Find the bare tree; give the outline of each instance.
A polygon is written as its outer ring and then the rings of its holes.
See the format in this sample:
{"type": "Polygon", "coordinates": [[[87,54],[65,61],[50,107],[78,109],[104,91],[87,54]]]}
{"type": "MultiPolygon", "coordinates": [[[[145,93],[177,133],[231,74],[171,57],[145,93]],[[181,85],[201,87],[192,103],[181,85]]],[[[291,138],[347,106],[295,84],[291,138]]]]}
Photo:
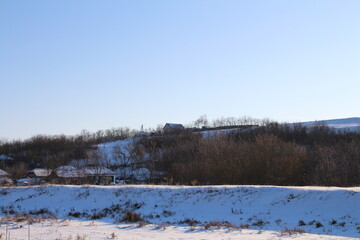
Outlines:
{"type": "Polygon", "coordinates": [[[200,128],[208,125],[209,123],[209,122],[206,115],[204,115],[200,116],[197,120],[194,121],[193,125],[198,128],[200,128]]]}
{"type": "Polygon", "coordinates": [[[11,177],[15,179],[24,178],[29,170],[27,165],[23,162],[19,162],[10,167],[6,167],[5,170],[6,171],[11,174],[11,177]]]}
{"type": "Polygon", "coordinates": [[[120,145],[115,145],[112,150],[112,158],[116,164],[115,165],[127,167],[130,163],[130,157],[125,154],[120,145]]]}

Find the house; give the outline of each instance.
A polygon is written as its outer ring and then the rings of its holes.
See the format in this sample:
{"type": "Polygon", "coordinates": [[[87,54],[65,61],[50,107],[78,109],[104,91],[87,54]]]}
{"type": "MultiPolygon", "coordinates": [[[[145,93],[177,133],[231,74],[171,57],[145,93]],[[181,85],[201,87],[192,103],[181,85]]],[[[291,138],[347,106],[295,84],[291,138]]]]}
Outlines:
{"type": "Polygon", "coordinates": [[[50,174],[49,178],[49,180],[50,178],[52,183],[61,184],[79,184],[86,183],[86,175],[80,170],[73,166],[61,166],[56,169],[50,174]]]}
{"type": "Polygon", "coordinates": [[[87,181],[93,184],[98,184],[105,185],[114,184],[115,182],[115,173],[111,170],[105,167],[99,166],[89,166],[82,169],[80,170],[83,172],[87,179],[87,181]]]}
{"type": "Polygon", "coordinates": [[[61,166],[56,169],[52,172],[50,176],[51,182],[59,184],[96,184],[105,185],[114,184],[115,178],[115,173],[109,169],[101,166],[89,166],[78,168],[71,166],[61,166]]]}
{"type": "Polygon", "coordinates": [[[10,177],[10,174],[5,171],[1,169],[0,170],[0,178],[10,177]]]}
{"type": "Polygon", "coordinates": [[[36,168],[32,170],[27,173],[26,177],[31,178],[40,178],[44,179],[48,177],[51,174],[52,170],[50,169],[36,168]]]}
{"type": "Polygon", "coordinates": [[[0,185],[9,185],[13,183],[13,182],[10,178],[11,175],[5,171],[1,169],[0,170],[0,185]]]}
{"type": "Polygon", "coordinates": [[[34,184],[38,184],[43,183],[47,181],[49,177],[52,172],[52,170],[51,169],[35,168],[27,173],[26,178],[30,178],[34,179],[31,181],[36,183],[34,184]]]}
{"type": "Polygon", "coordinates": [[[182,124],[170,123],[166,123],[163,129],[163,130],[165,134],[174,133],[181,131],[185,129],[183,125],[182,124]]]}

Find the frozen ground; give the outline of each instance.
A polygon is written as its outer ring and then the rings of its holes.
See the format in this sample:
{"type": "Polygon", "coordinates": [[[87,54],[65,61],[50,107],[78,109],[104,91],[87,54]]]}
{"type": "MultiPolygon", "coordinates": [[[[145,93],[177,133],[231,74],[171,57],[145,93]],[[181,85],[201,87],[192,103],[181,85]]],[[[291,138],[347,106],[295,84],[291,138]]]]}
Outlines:
{"type": "MultiPolygon", "coordinates": [[[[47,186],[0,188],[0,213],[1,217],[20,215],[25,212],[31,217],[37,218],[42,217],[51,219],[30,226],[32,239],[68,239],[86,235],[86,239],[110,239],[112,232],[119,239],[291,239],[352,239],[360,237],[360,188],[310,187],[243,186],[217,186],[195,187],[173,186],[117,186],[109,187],[87,186],[70,186],[51,185],[47,186]],[[143,227],[138,227],[139,223],[127,223],[121,221],[127,210],[138,214],[149,224],[143,227]],[[280,232],[286,228],[291,230],[295,228],[305,230],[306,234],[296,234],[289,236],[280,232]],[[54,215],[58,220],[52,219],[54,215]]],[[[27,239],[27,222],[11,223],[10,228],[11,239],[27,239]]],[[[4,236],[6,223],[1,223],[0,233],[4,236]]]]}

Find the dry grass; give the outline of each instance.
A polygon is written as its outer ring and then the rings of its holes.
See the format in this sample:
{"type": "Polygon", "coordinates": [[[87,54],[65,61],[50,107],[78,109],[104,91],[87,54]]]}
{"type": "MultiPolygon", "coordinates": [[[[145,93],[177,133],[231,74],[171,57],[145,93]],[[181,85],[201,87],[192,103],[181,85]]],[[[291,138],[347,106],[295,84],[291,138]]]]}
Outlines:
{"type": "Polygon", "coordinates": [[[301,234],[305,233],[305,230],[297,228],[290,229],[286,228],[280,232],[282,236],[283,235],[287,235],[291,236],[294,235],[301,234]]]}
{"type": "Polygon", "coordinates": [[[149,223],[147,222],[142,220],[140,221],[139,222],[138,227],[143,227],[147,225],[149,223]]]}
{"type": "Polygon", "coordinates": [[[249,229],[250,225],[249,227],[249,224],[246,224],[242,223],[241,225],[240,223],[240,228],[245,229],[249,229]]]}
{"type": "Polygon", "coordinates": [[[156,225],[155,228],[155,229],[162,230],[167,230],[165,229],[169,226],[164,224],[158,224],[160,225],[156,225]]]}
{"type": "Polygon", "coordinates": [[[14,222],[18,223],[21,222],[27,222],[28,224],[39,223],[45,220],[57,220],[57,218],[56,217],[52,215],[48,216],[41,216],[33,217],[28,214],[24,212],[23,213],[17,214],[14,216],[7,216],[1,219],[1,222],[9,222],[7,223],[14,222]]]}
{"type": "Polygon", "coordinates": [[[184,220],[179,222],[179,224],[186,224],[190,226],[196,226],[196,225],[200,224],[200,222],[196,220],[192,219],[188,219],[188,218],[184,220]]]}
{"type": "Polygon", "coordinates": [[[86,235],[80,235],[78,234],[75,238],[75,240],[86,240],[86,235]]]}
{"type": "Polygon", "coordinates": [[[111,233],[109,238],[112,239],[118,238],[117,237],[117,236],[114,232],[112,233],[111,233]]]}

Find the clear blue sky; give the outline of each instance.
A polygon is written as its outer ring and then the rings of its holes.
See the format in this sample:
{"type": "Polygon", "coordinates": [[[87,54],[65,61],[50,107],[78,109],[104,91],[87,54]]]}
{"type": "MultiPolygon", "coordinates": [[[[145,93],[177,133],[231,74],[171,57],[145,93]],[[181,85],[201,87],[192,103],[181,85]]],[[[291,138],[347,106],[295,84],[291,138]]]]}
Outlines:
{"type": "Polygon", "coordinates": [[[209,0],[149,1],[145,0],[111,1],[72,0],[56,1],[24,1],[2,0],[0,4],[0,138],[14,139],[30,137],[37,134],[78,134],[83,128],[92,131],[123,126],[138,128],[143,124],[145,128],[152,127],[169,122],[189,123],[205,113],[209,118],[250,116],[256,118],[268,118],[280,121],[303,121],[360,116],[360,0],[258,1],[254,0],[214,1],[209,0]]]}

